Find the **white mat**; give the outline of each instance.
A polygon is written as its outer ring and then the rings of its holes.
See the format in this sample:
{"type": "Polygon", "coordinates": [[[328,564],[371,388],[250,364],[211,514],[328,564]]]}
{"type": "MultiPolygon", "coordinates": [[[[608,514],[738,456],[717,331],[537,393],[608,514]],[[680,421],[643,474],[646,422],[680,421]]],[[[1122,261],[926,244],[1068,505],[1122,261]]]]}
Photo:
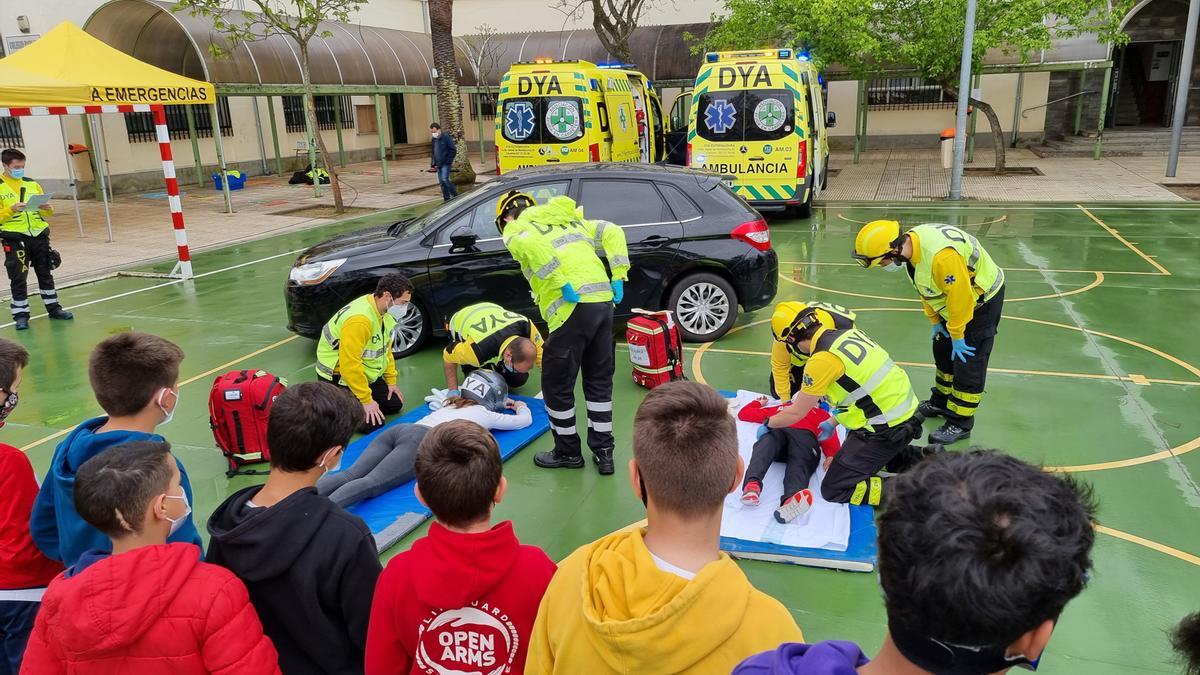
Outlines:
{"type": "MultiPolygon", "coordinates": [[[[786,525],[778,523],[773,516],[783,492],[784,463],[774,462],[765,477],[760,506],[747,508],[740,501],[741,489],[736,490],[726,498],[720,536],[750,541],[767,542],[786,546],[843,551],[847,549],[850,532],[850,515],[848,505],[827,502],[820,496],[820,482],[824,475],[824,469],[819,466],[810,483],[814,499],[813,506],[808,513],[786,525]]],[[[737,421],[739,450],[744,462],[749,465],[759,424],[737,421]]],[[[737,397],[731,400],[730,411],[734,416],[746,404],[760,396],[756,393],[740,390],[737,397]]],[[[844,435],[844,430],[839,427],[839,433],[844,435]]]]}

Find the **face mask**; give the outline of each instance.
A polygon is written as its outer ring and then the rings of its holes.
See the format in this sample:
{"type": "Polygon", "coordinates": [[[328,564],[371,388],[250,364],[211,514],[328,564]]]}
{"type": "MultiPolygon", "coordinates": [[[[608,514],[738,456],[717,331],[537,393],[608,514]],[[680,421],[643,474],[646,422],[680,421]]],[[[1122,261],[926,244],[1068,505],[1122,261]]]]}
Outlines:
{"type": "Polygon", "coordinates": [[[185,492],[182,496],[168,495],[164,495],[168,499],[175,499],[184,501],[185,511],[179,518],[173,519],[164,515],[171,524],[169,536],[175,534],[181,527],[191,513],[192,509],[185,492]]]}
{"type": "Polygon", "coordinates": [[[904,263],[898,263],[894,262],[893,264],[881,266],[883,270],[890,272],[896,272],[902,269],[904,269],[905,265],[904,263]]]}
{"type": "Polygon", "coordinates": [[[432,139],[436,139],[440,137],[440,132],[431,132],[432,139]]]}
{"type": "Polygon", "coordinates": [[[160,395],[157,404],[164,415],[164,419],[160,423],[161,426],[169,423],[173,420],[173,412],[177,409],[179,401],[179,394],[169,389],[164,389],[160,395]],[[167,411],[163,403],[163,399],[168,392],[172,393],[176,399],[176,405],[169,411],[167,411]]]}
{"type": "Polygon", "coordinates": [[[19,401],[19,395],[15,392],[11,392],[0,406],[0,425],[2,425],[4,420],[8,417],[15,408],[19,401]]]}
{"type": "Polygon", "coordinates": [[[889,626],[894,643],[904,657],[918,667],[939,675],[979,675],[1000,672],[1015,667],[1036,671],[1040,659],[1031,660],[1022,655],[1007,657],[1007,645],[970,646],[957,645],[927,637],[913,635],[889,626]]]}
{"type": "Polygon", "coordinates": [[[20,179],[24,177],[25,173],[25,168],[15,168],[9,170],[11,177],[15,179],[20,179]]]}
{"type": "Polygon", "coordinates": [[[341,469],[343,453],[339,453],[338,462],[331,467],[325,467],[325,459],[322,459],[320,466],[325,470],[323,475],[331,472],[335,472],[341,469]]]}
{"type": "Polygon", "coordinates": [[[399,303],[391,305],[387,310],[390,315],[397,320],[403,319],[409,312],[409,303],[405,302],[406,303],[399,303]]]}

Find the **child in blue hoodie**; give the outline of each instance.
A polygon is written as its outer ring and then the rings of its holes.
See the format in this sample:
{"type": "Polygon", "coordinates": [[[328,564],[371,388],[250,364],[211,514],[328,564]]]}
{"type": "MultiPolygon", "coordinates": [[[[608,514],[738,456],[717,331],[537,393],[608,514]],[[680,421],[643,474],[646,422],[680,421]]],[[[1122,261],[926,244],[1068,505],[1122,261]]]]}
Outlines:
{"type": "MultiPolygon", "coordinates": [[[[73,492],[76,471],[88,460],[113,446],[134,441],[164,441],[155,431],[157,427],[171,421],[179,400],[178,388],[179,368],[185,354],[177,345],[161,337],[141,332],[126,332],[107,338],[94,348],[89,359],[89,379],[96,399],[107,415],[87,420],[79,425],[56,447],[50,467],[35,502],[30,522],[30,530],[35,544],[46,556],[70,567],[88,550],[110,551],[111,543],[106,535],[82,519],[75,509],[73,492]]],[[[202,545],[202,540],[189,514],[185,522],[167,541],[202,545]]],[[[193,494],[184,466],[176,460],[181,476],[181,484],[190,504],[193,494]]]]}
{"type": "Polygon", "coordinates": [[[750,657],[735,668],[732,675],[873,675],[938,673],[960,675],[991,675],[1018,666],[1036,669],[1065,605],[1084,589],[1091,563],[1095,506],[1090,491],[1065,474],[1048,474],[1037,467],[994,451],[937,454],[897,477],[878,515],[878,568],[888,619],[888,632],[877,655],[869,662],[857,644],[833,640],[812,645],[793,643],[750,657]]]}

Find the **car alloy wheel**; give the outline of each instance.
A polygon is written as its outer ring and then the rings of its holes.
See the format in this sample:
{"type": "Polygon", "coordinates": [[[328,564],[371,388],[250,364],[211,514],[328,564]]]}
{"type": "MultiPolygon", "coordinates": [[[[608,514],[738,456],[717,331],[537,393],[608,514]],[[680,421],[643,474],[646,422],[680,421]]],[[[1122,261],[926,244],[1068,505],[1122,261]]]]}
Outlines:
{"type": "Polygon", "coordinates": [[[392,350],[395,358],[401,358],[410,354],[418,349],[425,342],[427,329],[424,313],[418,303],[411,301],[408,305],[408,312],[397,321],[392,338],[392,350]]]}
{"type": "Polygon", "coordinates": [[[684,289],[677,302],[678,320],[687,331],[698,336],[705,336],[716,332],[726,323],[731,313],[730,299],[724,290],[712,283],[702,282],[689,285],[684,289]]]}

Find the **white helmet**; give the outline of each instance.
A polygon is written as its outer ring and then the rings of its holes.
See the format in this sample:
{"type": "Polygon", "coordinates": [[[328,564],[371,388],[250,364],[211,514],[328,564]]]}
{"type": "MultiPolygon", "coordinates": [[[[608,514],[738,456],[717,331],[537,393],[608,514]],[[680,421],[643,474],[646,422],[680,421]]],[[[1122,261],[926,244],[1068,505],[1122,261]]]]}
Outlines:
{"type": "Polygon", "coordinates": [[[500,412],[504,410],[508,395],[508,386],[504,378],[493,370],[485,369],[478,369],[470,373],[460,387],[460,394],[465,398],[472,400],[494,412],[500,412]]]}

